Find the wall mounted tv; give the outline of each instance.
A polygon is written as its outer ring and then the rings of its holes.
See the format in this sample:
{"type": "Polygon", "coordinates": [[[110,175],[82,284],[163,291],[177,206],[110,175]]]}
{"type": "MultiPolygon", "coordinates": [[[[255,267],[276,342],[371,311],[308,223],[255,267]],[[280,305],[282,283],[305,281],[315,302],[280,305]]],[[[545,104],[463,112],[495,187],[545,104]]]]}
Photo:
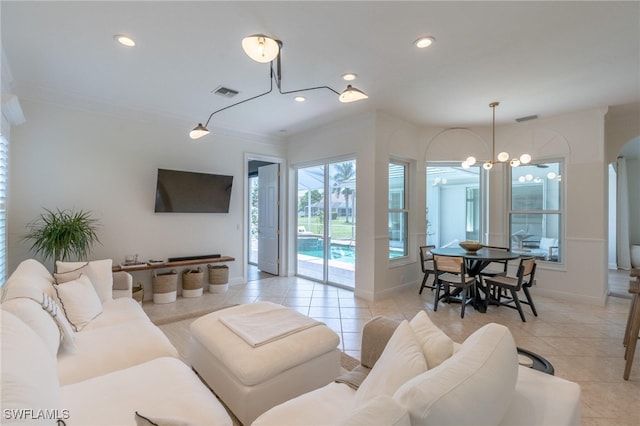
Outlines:
{"type": "Polygon", "coordinates": [[[228,213],[233,181],[233,176],[182,171],[162,169],[158,169],[155,202],[155,212],[207,213],[228,213]]]}

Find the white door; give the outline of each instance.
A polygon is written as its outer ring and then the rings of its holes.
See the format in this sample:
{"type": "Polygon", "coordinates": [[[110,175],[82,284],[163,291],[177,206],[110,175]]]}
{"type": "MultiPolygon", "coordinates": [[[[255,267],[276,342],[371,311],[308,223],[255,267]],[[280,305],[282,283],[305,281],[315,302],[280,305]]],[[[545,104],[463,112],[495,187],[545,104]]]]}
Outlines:
{"type": "Polygon", "coordinates": [[[269,165],[258,168],[258,174],[258,268],[262,271],[276,275],[279,275],[279,214],[279,163],[269,165]]]}

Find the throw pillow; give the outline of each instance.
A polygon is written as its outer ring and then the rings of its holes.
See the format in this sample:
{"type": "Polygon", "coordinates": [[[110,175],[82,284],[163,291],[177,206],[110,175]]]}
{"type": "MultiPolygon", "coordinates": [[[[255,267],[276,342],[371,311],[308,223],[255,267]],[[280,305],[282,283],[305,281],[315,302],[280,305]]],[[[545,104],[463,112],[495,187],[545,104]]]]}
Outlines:
{"type": "Polygon", "coordinates": [[[3,302],[1,306],[4,311],[10,312],[27,324],[33,330],[40,336],[53,356],[57,355],[62,336],[57,324],[53,317],[43,309],[40,302],[28,297],[20,297],[3,302]]]}
{"type": "Polygon", "coordinates": [[[518,376],[517,350],[513,339],[507,327],[492,323],[479,329],[466,339],[457,353],[436,368],[428,370],[403,384],[393,396],[394,400],[409,411],[412,424],[455,425],[500,424],[512,401],[518,376]],[[471,403],[474,409],[463,409],[465,403],[471,403]]]}
{"type": "Polygon", "coordinates": [[[102,313],[102,304],[90,280],[86,275],[82,274],[78,279],[54,286],[62,308],[67,318],[76,332],[80,331],[92,320],[102,313]]]}
{"type": "Polygon", "coordinates": [[[2,424],[24,425],[28,424],[49,425],[56,424],[55,420],[42,418],[38,421],[35,416],[29,418],[5,417],[8,412],[15,410],[23,414],[36,413],[41,410],[48,410],[62,413],[61,390],[57,375],[57,360],[55,355],[50,354],[42,340],[32,329],[17,317],[5,310],[0,310],[0,334],[2,342],[0,349],[0,357],[2,361],[2,374],[0,374],[0,388],[2,392],[2,405],[3,415],[2,424]]]}
{"type": "Polygon", "coordinates": [[[356,406],[362,404],[378,395],[384,395],[391,396],[405,382],[427,370],[427,365],[422,351],[409,322],[404,320],[394,332],[380,357],[360,386],[355,395],[356,406]]]}
{"type": "Polygon", "coordinates": [[[357,365],[354,369],[343,374],[334,380],[337,383],[342,383],[348,385],[351,389],[357,390],[360,386],[371,370],[368,368],[361,365],[357,365]]]}
{"type": "Polygon", "coordinates": [[[42,308],[50,314],[55,320],[62,335],[62,348],[71,353],[77,352],[77,349],[75,341],[75,335],[71,325],[65,316],[59,311],[58,306],[51,296],[43,292],[42,294],[41,303],[42,308]]]}
{"type": "Polygon", "coordinates": [[[439,365],[453,354],[454,341],[450,338],[431,321],[425,311],[419,311],[410,322],[410,324],[420,344],[429,369],[433,369],[439,365]]]}
{"type": "Polygon", "coordinates": [[[407,410],[394,401],[391,397],[384,395],[380,395],[367,402],[363,405],[358,407],[345,418],[341,420],[336,424],[339,426],[363,426],[378,425],[401,426],[411,426],[410,419],[407,410]]]}
{"type": "Polygon", "coordinates": [[[58,285],[69,281],[75,280],[83,273],[88,276],[96,291],[102,303],[112,299],[113,284],[112,267],[113,260],[109,259],[86,262],[66,262],[56,261],[56,267],[57,273],[53,274],[58,285]]]}
{"type": "Polygon", "coordinates": [[[183,420],[171,418],[153,418],[141,415],[136,410],[134,418],[137,426],[189,426],[194,424],[183,420]]]}

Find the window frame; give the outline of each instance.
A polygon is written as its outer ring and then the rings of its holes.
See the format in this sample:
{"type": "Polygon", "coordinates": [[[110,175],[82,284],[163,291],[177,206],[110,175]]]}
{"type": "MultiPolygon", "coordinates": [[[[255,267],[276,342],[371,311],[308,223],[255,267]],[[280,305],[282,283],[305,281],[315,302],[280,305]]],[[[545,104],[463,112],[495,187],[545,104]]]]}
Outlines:
{"type": "Polygon", "coordinates": [[[7,230],[8,216],[8,211],[7,207],[8,199],[8,191],[9,143],[8,136],[3,131],[0,135],[0,287],[4,286],[7,276],[7,248],[8,244],[7,240],[8,228],[7,230]]]}
{"type": "MultiPolygon", "coordinates": [[[[439,230],[433,231],[431,227],[433,226],[437,228],[441,226],[440,219],[437,212],[435,221],[433,213],[430,222],[428,209],[430,204],[429,195],[429,168],[437,169],[446,168],[461,168],[460,163],[451,161],[427,161],[424,168],[425,176],[425,205],[426,217],[425,221],[426,239],[426,244],[433,244],[439,247],[451,241],[442,241],[442,235],[439,234],[439,230]],[[434,234],[436,237],[431,238],[434,234]]],[[[478,241],[486,243],[485,238],[487,234],[489,217],[489,193],[490,191],[488,173],[482,167],[480,163],[471,167],[477,170],[478,178],[478,186],[477,207],[479,214],[477,226],[478,226],[478,241]]],[[[467,199],[459,208],[467,210],[467,199]]],[[[440,200],[431,203],[432,208],[434,203],[439,210],[440,207],[440,200]]],[[[465,217],[465,228],[469,220],[465,217]]],[[[464,187],[466,192],[471,187],[464,187]]]]}
{"type": "MultiPolygon", "coordinates": [[[[542,158],[531,161],[527,166],[542,164],[557,163],[559,184],[558,191],[558,209],[535,209],[515,210],[513,207],[513,175],[521,167],[510,167],[507,174],[508,184],[508,209],[506,225],[510,251],[514,249],[514,243],[511,237],[514,232],[512,224],[512,217],[515,215],[540,215],[544,218],[545,215],[558,215],[557,257],[556,261],[550,259],[537,257],[537,260],[549,265],[563,265],[566,257],[566,238],[564,234],[566,215],[566,190],[565,186],[566,160],[563,158],[542,158]]],[[[522,253],[525,257],[527,252],[522,253]]]]}
{"type": "Polygon", "coordinates": [[[389,231],[388,260],[392,262],[405,260],[410,256],[409,237],[410,203],[409,197],[410,191],[409,184],[410,162],[400,159],[391,157],[388,163],[388,169],[393,165],[403,168],[402,208],[396,208],[392,207],[392,187],[391,182],[392,176],[389,169],[388,171],[388,223],[391,223],[391,219],[392,215],[399,215],[401,219],[400,224],[400,228],[402,235],[402,240],[392,240],[403,242],[401,255],[392,256],[393,252],[391,244],[392,238],[391,231],[389,231]]]}

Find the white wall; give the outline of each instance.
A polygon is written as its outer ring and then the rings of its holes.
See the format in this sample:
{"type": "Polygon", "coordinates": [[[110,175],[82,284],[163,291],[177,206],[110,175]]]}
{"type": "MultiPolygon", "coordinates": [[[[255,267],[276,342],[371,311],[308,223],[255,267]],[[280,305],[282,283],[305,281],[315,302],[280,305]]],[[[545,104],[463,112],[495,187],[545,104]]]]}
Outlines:
{"type": "MultiPolygon", "coordinates": [[[[26,223],[36,218],[44,208],[91,210],[102,225],[98,234],[102,244],[94,247],[92,258],[112,258],[115,263],[123,262],[125,254],[137,253],[143,259],[218,253],[234,257],[237,261],[230,263],[230,282],[242,281],[246,259],[244,237],[244,153],[283,156],[283,149],[265,139],[215,130],[210,135],[197,141],[188,138],[189,124],[159,120],[140,119],[132,113],[128,119],[123,115],[111,116],[21,100],[27,123],[12,129],[10,159],[10,190],[8,240],[8,270],[12,271],[21,260],[34,256],[29,251],[30,244],[22,240],[26,223]],[[229,214],[207,214],[153,213],[157,168],[163,168],[234,175],[234,183],[229,214]]],[[[148,271],[135,272],[135,280],[148,280],[150,275],[148,271]]],[[[53,268],[51,260],[45,264],[53,268]]]]}
{"type": "MultiPolygon", "coordinates": [[[[355,295],[370,300],[381,298],[405,285],[413,285],[418,278],[417,259],[418,240],[423,244],[425,239],[424,218],[425,195],[425,168],[417,162],[419,149],[417,127],[379,112],[360,115],[292,137],[289,143],[288,156],[292,169],[290,187],[290,197],[295,197],[293,180],[295,175],[294,168],[299,165],[326,162],[338,156],[352,155],[356,158],[357,176],[356,222],[357,228],[355,295]],[[409,221],[409,255],[407,259],[391,263],[388,258],[388,161],[392,157],[410,162],[411,171],[409,200],[412,212],[409,221]]],[[[291,216],[290,227],[294,226],[294,212],[290,212],[291,216]]],[[[294,256],[293,247],[290,256],[294,256]]],[[[295,245],[290,240],[290,247],[295,245]]]]}
{"type": "MultiPolygon", "coordinates": [[[[606,164],[604,156],[604,119],[605,109],[596,109],[496,128],[496,153],[504,148],[513,155],[528,151],[535,159],[565,159],[565,173],[563,177],[565,184],[565,255],[563,264],[541,263],[538,268],[536,292],[557,298],[571,298],[590,303],[604,303],[606,296],[607,251],[606,239],[607,235],[606,207],[607,201],[605,183],[607,178],[606,164]]],[[[480,158],[487,158],[485,152],[490,152],[491,140],[490,128],[443,131],[439,129],[424,129],[423,140],[429,145],[426,150],[426,161],[457,160],[461,161],[471,153],[480,158]]],[[[489,240],[492,244],[503,245],[508,244],[508,201],[503,167],[498,166],[491,170],[489,177],[490,220],[489,227],[489,240]]]]}
{"type": "MultiPolygon", "coordinates": [[[[139,253],[142,259],[218,252],[235,257],[230,272],[232,280],[241,280],[244,262],[243,175],[245,153],[287,157],[292,166],[324,161],[343,156],[355,156],[357,163],[357,234],[356,295],[369,299],[382,297],[405,286],[418,284],[417,246],[424,242],[425,162],[438,156],[430,144],[442,129],[421,128],[381,113],[369,113],[344,120],[289,138],[286,154],[266,140],[219,132],[195,142],[187,138],[184,126],[163,122],[151,122],[97,114],[23,101],[27,123],[13,129],[11,141],[9,227],[9,272],[23,259],[29,257],[28,244],[21,240],[26,222],[36,217],[43,207],[93,210],[104,226],[100,234],[103,245],[95,247],[94,258],[110,257],[120,262],[127,253],[139,253]],[[155,172],[158,167],[231,174],[235,177],[230,213],[222,215],[153,214],[155,172]],[[393,265],[387,258],[388,237],[387,212],[388,161],[391,156],[405,159],[412,164],[409,258],[393,265]]],[[[590,110],[496,129],[496,140],[508,140],[511,146],[529,151],[536,158],[566,158],[566,252],[564,264],[539,267],[537,292],[559,298],[569,298],[598,303],[605,301],[606,281],[606,164],[604,154],[604,110],[590,110]]],[[[493,214],[489,232],[492,242],[499,243],[506,233],[506,214],[493,214]]],[[[490,191],[492,204],[505,203],[504,180],[497,169],[493,174],[490,191]]],[[[462,160],[468,153],[464,144],[442,150],[449,160],[462,160]]],[[[490,141],[490,129],[469,129],[473,143],[490,141]]],[[[294,173],[289,173],[288,196],[295,197],[294,173]]],[[[287,211],[288,227],[295,225],[295,211],[287,211]]],[[[288,256],[292,257],[294,244],[290,240],[288,256]]],[[[290,263],[288,273],[292,273],[294,265],[290,263]]]]}
{"type": "Polygon", "coordinates": [[[634,152],[633,158],[627,158],[627,176],[629,188],[629,215],[630,219],[629,230],[629,240],[631,244],[640,244],[640,128],[640,102],[618,106],[610,107],[605,118],[605,135],[606,159],[607,163],[614,163],[625,146],[634,152]]]}
{"type": "MultiPolygon", "coordinates": [[[[369,299],[379,298],[407,285],[417,285],[420,276],[415,250],[424,240],[425,161],[463,160],[470,152],[483,159],[490,150],[491,128],[445,130],[434,128],[419,128],[384,114],[378,113],[328,126],[291,139],[288,155],[292,164],[319,160],[348,152],[356,152],[358,175],[356,294],[369,299]],[[387,164],[391,155],[414,162],[411,193],[412,201],[410,256],[403,264],[392,264],[387,259],[387,164]]],[[[538,271],[536,292],[560,299],[570,299],[599,304],[606,300],[607,249],[606,244],[606,166],[604,154],[604,108],[496,128],[497,151],[501,148],[499,141],[506,141],[512,155],[528,151],[535,159],[564,159],[565,163],[565,260],[563,264],[541,264],[538,271]]],[[[496,166],[490,175],[489,201],[492,207],[488,233],[489,241],[494,244],[508,243],[507,203],[505,171],[496,166]]]]}
{"type": "Polygon", "coordinates": [[[628,159],[627,162],[628,184],[629,188],[630,234],[630,244],[640,244],[640,159],[628,159]]]}
{"type": "MultiPolygon", "coordinates": [[[[371,183],[374,178],[374,128],[375,114],[365,114],[353,117],[294,136],[289,139],[287,155],[290,164],[289,181],[289,199],[296,200],[295,169],[300,166],[325,163],[340,157],[354,157],[356,161],[356,219],[357,229],[355,293],[369,299],[374,293],[375,272],[373,267],[374,261],[374,218],[371,213],[374,209],[374,187],[371,183]]],[[[297,203],[290,203],[288,215],[288,229],[295,229],[297,203]]],[[[289,257],[293,259],[295,247],[295,233],[289,233],[289,257]]],[[[290,262],[289,274],[295,273],[295,262],[290,262]]]]}
{"type": "Polygon", "coordinates": [[[426,242],[425,221],[426,191],[426,173],[424,165],[420,158],[419,127],[387,114],[377,113],[375,125],[375,187],[374,191],[375,195],[375,268],[374,299],[382,298],[406,286],[415,286],[421,279],[421,271],[418,262],[419,258],[418,247],[426,242]],[[409,173],[407,199],[410,208],[408,228],[408,256],[404,258],[389,261],[388,208],[389,203],[388,192],[388,165],[391,158],[402,160],[409,164],[409,173]]]}

